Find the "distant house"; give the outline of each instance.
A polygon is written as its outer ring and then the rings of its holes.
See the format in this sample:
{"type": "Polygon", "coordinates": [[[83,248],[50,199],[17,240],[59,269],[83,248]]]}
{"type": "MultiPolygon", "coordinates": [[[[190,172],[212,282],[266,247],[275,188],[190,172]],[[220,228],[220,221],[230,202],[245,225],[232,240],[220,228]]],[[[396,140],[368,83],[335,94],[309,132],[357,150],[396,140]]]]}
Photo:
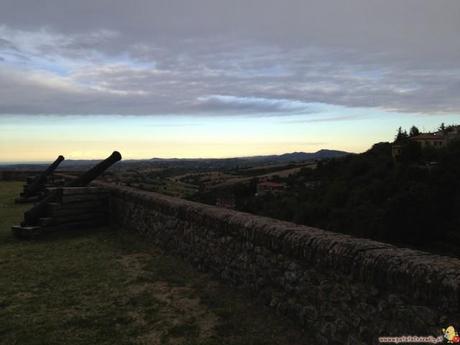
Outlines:
{"type": "Polygon", "coordinates": [[[439,148],[445,146],[447,142],[447,136],[440,132],[435,132],[437,133],[423,133],[416,136],[410,137],[410,140],[414,141],[420,144],[422,148],[426,147],[430,147],[439,148]]]}
{"type": "Polygon", "coordinates": [[[449,141],[460,138],[460,126],[449,126],[444,130],[444,134],[447,140],[448,141],[449,141]]]}
{"type": "Polygon", "coordinates": [[[284,183],[269,181],[262,181],[264,182],[259,182],[257,185],[257,193],[259,194],[263,194],[269,192],[280,192],[285,190],[286,188],[286,184],[284,183]]]}
{"type": "MultiPolygon", "coordinates": [[[[460,126],[450,126],[442,130],[431,133],[421,133],[418,135],[410,137],[408,139],[419,144],[423,148],[429,147],[436,148],[441,148],[447,145],[447,143],[455,139],[460,138],[460,126]]],[[[404,142],[400,142],[396,141],[392,146],[392,155],[395,159],[400,156],[402,150],[404,146],[404,142]]]]}

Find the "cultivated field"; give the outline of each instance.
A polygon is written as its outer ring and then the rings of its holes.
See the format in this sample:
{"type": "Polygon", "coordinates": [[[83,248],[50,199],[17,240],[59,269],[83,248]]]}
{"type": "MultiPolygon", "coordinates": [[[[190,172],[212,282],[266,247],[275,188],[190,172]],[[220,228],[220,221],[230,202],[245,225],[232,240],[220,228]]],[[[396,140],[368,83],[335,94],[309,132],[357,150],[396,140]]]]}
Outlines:
{"type": "Polygon", "coordinates": [[[144,243],[136,237],[114,229],[91,229],[51,235],[36,241],[20,241],[11,236],[10,227],[20,222],[25,206],[14,205],[13,200],[21,188],[21,182],[0,182],[0,344],[86,345],[91,344],[188,344],[192,345],[309,344],[301,328],[253,301],[248,294],[225,286],[196,271],[186,263],[144,243]]]}

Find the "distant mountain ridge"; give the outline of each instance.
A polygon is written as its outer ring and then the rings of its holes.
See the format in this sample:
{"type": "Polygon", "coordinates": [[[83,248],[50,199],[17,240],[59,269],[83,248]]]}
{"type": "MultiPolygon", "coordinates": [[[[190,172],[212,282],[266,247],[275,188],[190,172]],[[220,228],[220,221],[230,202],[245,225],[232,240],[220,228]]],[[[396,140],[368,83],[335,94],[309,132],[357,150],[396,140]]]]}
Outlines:
{"type": "Polygon", "coordinates": [[[349,153],[344,151],[334,150],[323,149],[313,153],[299,152],[295,152],[278,155],[267,156],[276,161],[282,162],[283,163],[303,161],[308,160],[317,159],[336,158],[348,155],[349,153]]]}
{"type": "Polygon", "coordinates": [[[313,153],[302,152],[298,152],[286,153],[278,155],[268,155],[246,156],[235,157],[225,158],[153,158],[149,160],[154,161],[203,161],[208,160],[206,161],[233,160],[256,160],[260,161],[271,160],[276,160],[282,162],[288,162],[292,161],[294,162],[315,159],[332,158],[336,158],[340,157],[345,156],[352,153],[344,151],[336,150],[322,149],[318,151],[313,153]]]}
{"type": "MultiPolygon", "coordinates": [[[[336,150],[323,149],[313,153],[301,152],[295,152],[276,155],[268,155],[226,158],[162,158],[140,159],[130,159],[122,160],[117,166],[123,165],[138,164],[164,165],[170,163],[175,163],[179,165],[190,164],[202,164],[206,165],[210,164],[225,165],[240,165],[284,163],[294,163],[311,160],[318,159],[336,158],[345,156],[349,154],[348,152],[336,150]]],[[[71,170],[77,168],[81,168],[93,165],[101,160],[78,160],[66,159],[59,165],[58,170],[71,170]]],[[[48,162],[39,163],[21,163],[0,165],[0,169],[4,170],[11,169],[42,169],[52,162],[48,162]]]]}

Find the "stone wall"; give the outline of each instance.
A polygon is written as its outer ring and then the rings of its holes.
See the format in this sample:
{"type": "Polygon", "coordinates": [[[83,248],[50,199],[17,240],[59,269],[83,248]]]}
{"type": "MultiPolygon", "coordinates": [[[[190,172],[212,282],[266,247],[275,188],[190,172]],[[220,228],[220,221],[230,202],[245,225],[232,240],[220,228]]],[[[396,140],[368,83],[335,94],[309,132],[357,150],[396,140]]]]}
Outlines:
{"type": "Polygon", "coordinates": [[[460,328],[460,260],[397,247],[369,240],[353,238],[345,235],[178,199],[154,193],[138,191],[131,188],[105,185],[110,191],[112,221],[120,227],[140,233],[156,245],[183,257],[199,268],[210,273],[231,284],[250,290],[262,301],[278,311],[298,321],[316,337],[311,344],[375,344],[379,335],[441,335],[441,329],[453,324],[460,328]]]}

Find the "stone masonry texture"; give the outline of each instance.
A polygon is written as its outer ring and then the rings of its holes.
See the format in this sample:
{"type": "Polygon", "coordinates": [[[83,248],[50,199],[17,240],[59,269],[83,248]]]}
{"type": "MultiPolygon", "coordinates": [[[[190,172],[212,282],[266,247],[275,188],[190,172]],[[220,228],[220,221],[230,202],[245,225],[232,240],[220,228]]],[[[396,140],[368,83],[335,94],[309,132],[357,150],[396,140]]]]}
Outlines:
{"type": "Polygon", "coordinates": [[[391,245],[244,213],[174,198],[155,193],[138,191],[127,187],[104,185],[110,192],[111,221],[124,229],[137,232],[156,245],[172,253],[183,257],[197,267],[232,285],[249,290],[262,302],[270,306],[278,312],[296,320],[315,336],[312,344],[378,344],[378,336],[400,336],[404,335],[441,336],[441,329],[453,324],[460,328],[460,260],[419,251],[395,247],[391,245]]]}

